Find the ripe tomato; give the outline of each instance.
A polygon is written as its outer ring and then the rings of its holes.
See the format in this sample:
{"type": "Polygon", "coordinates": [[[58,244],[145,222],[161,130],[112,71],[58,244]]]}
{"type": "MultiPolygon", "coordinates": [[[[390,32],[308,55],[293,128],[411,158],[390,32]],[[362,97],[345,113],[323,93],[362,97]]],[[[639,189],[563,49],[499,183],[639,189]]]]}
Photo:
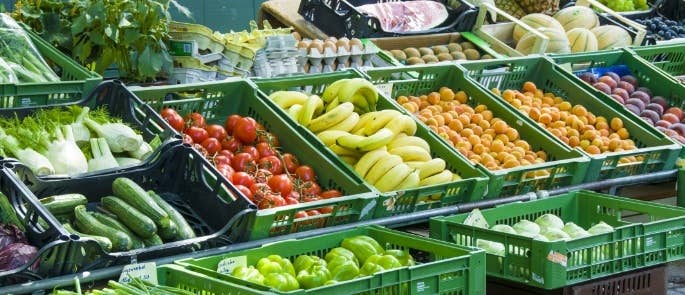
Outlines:
{"type": "Polygon", "coordinates": [[[173,115],[178,115],[177,111],[171,108],[165,107],[165,109],[164,107],[160,113],[160,114],[163,118],[167,118],[165,117],[173,115]]]}
{"type": "Polygon", "coordinates": [[[282,174],[283,173],[283,169],[282,164],[279,158],[275,156],[271,155],[273,156],[267,156],[260,159],[259,158],[258,164],[259,168],[268,170],[269,171],[274,175],[282,174]]]}
{"type": "Polygon", "coordinates": [[[232,134],[238,120],[242,118],[242,116],[235,114],[234,115],[230,115],[226,120],[224,126],[228,134],[232,134]]]}
{"type": "Polygon", "coordinates": [[[315,182],[311,181],[306,181],[300,185],[300,190],[303,195],[308,196],[317,196],[321,193],[321,189],[319,185],[315,182]]]}
{"type": "Polygon", "coordinates": [[[237,138],[233,137],[226,137],[228,138],[224,138],[221,142],[222,147],[224,150],[228,150],[235,153],[237,151],[241,148],[241,144],[239,140],[237,138]]]}
{"type": "Polygon", "coordinates": [[[252,186],[255,182],[254,178],[248,173],[240,171],[238,172],[233,173],[232,181],[231,182],[235,185],[243,185],[247,187],[248,187],[252,186]]]}
{"type": "Polygon", "coordinates": [[[258,183],[267,183],[268,179],[272,176],[274,175],[269,170],[263,169],[258,169],[255,174],[255,181],[258,183]]]}
{"type": "Polygon", "coordinates": [[[284,198],[293,198],[297,200],[299,204],[301,197],[298,191],[292,190],[291,192],[284,196],[284,198]]]}
{"type": "Polygon", "coordinates": [[[205,128],[206,126],[206,122],[204,117],[200,114],[196,112],[194,112],[187,115],[183,118],[189,126],[194,127],[205,128]]]}
{"type": "Polygon", "coordinates": [[[240,192],[246,197],[250,200],[254,199],[253,198],[253,195],[249,188],[243,185],[235,185],[236,189],[240,192]]]}
{"type": "Polygon", "coordinates": [[[256,163],[255,161],[250,154],[246,153],[239,153],[235,155],[231,161],[231,164],[236,171],[241,171],[246,172],[255,171],[256,167],[256,163]]]}
{"type": "Polygon", "coordinates": [[[257,142],[263,142],[268,144],[274,147],[278,147],[280,143],[278,137],[274,134],[270,132],[263,131],[259,131],[258,134],[257,142]]]}
{"type": "Polygon", "coordinates": [[[260,123],[259,122],[255,122],[256,126],[256,130],[259,131],[264,131],[266,130],[264,126],[260,123]]]}
{"type": "Polygon", "coordinates": [[[194,143],[202,143],[205,139],[209,138],[209,136],[206,130],[202,128],[198,127],[191,126],[185,130],[185,133],[189,135],[192,139],[194,143]]]}
{"type": "Polygon", "coordinates": [[[308,217],[307,213],[304,211],[299,211],[293,216],[297,219],[308,217]]]}
{"type": "Polygon", "coordinates": [[[333,206],[325,206],[327,207],[323,207],[316,209],[316,210],[323,214],[328,214],[332,213],[333,209],[333,206]]]}
{"type": "Polygon", "coordinates": [[[271,147],[268,143],[264,142],[259,142],[258,144],[257,142],[256,148],[259,154],[260,158],[266,157],[269,156],[275,156],[276,154],[276,152],[271,147]]]}
{"type": "Polygon", "coordinates": [[[322,214],[317,210],[309,210],[305,212],[309,215],[307,216],[313,216],[322,214]]]}
{"type": "Polygon", "coordinates": [[[184,120],[179,114],[172,114],[167,116],[163,117],[169,124],[174,130],[181,132],[184,130],[186,122],[184,120]]]}
{"type": "Polygon", "coordinates": [[[227,150],[223,150],[219,151],[218,155],[224,156],[228,158],[230,164],[230,160],[234,157],[234,155],[231,151],[227,150]]]}
{"type": "Polygon", "coordinates": [[[290,196],[286,196],[284,199],[287,205],[294,205],[299,204],[299,203],[298,199],[290,196]]]}
{"type": "Polygon", "coordinates": [[[275,194],[267,194],[259,203],[258,207],[260,208],[258,209],[264,209],[273,208],[286,205],[286,203],[284,199],[280,196],[275,194]]]}
{"type": "Polygon", "coordinates": [[[182,141],[184,144],[188,144],[193,145],[193,139],[187,134],[183,134],[182,137],[182,141]]]}
{"type": "Polygon", "coordinates": [[[275,175],[268,179],[268,185],[273,191],[282,195],[287,195],[293,188],[293,184],[291,180],[288,176],[284,174],[275,175]]]}
{"type": "Polygon", "coordinates": [[[244,117],[237,121],[233,131],[233,135],[239,139],[242,143],[249,144],[253,143],[255,140],[257,135],[256,124],[254,119],[248,117],[244,117]]]}
{"type": "Polygon", "coordinates": [[[217,164],[216,167],[220,174],[225,178],[231,182],[234,175],[235,172],[233,168],[228,164],[220,163],[222,164],[217,164]]]}
{"type": "Polygon", "coordinates": [[[221,144],[218,139],[210,137],[206,139],[202,142],[202,146],[206,149],[209,155],[213,155],[217,153],[221,150],[221,144]]]}
{"type": "Polygon", "coordinates": [[[297,168],[295,172],[296,176],[303,181],[315,181],[315,174],[314,170],[310,166],[304,165],[303,165],[297,168]]]}
{"type": "Polygon", "coordinates": [[[342,193],[340,191],[336,190],[329,190],[325,191],[320,194],[321,198],[326,199],[334,198],[343,196],[342,195],[342,193]]]}
{"type": "Polygon", "coordinates": [[[253,158],[253,159],[257,160],[260,159],[260,155],[256,147],[250,145],[248,146],[244,146],[241,148],[241,152],[245,152],[251,154],[253,158]]]}
{"type": "Polygon", "coordinates": [[[227,137],[227,133],[223,126],[217,124],[213,124],[211,125],[210,125],[205,128],[207,131],[209,135],[209,137],[215,138],[219,140],[222,140],[227,137]]]}
{"type": "Polygon", "coordinates": [[[322,199],[321,198],[317,196],[313,195],[303,195],[300,199],[301,203],[310,202],[318,201],[322,199]]]}
{"type": "Polygon", "coordinates": [[[283,163],[284,161],[284,166],[289,173],[295,173],[296,170],[299,165],[299,162],[297,158],[293,155],[289,153],[286,153],[282,155],[283,163]]]}
{"type": "Polygon", "coordinates": [[[212,161],[215,166],[222,165],[229,165],[229,167],[231,163],[231,159],[225,155],[223,155],[219,153],[220,154],[218,154],[212,158],[212,161]]]}

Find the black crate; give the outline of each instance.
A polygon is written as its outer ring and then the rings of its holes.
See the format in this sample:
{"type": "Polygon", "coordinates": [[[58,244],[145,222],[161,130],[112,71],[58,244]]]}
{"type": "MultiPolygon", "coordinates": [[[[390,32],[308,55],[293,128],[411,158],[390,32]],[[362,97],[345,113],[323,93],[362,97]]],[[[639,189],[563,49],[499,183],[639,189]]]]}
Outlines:
{"type": "Polygon", "coordinates": [[[435,28],[418,32],[399,33],[383,31],[378,18],[366,15],[355,8],[359,6],[377,3],[390,2],[386,0],[301,0],[298,13],[315,25],[329,36],[354,38],[370,38],[403,36],[455,32],[471,31],[476,22],[478,9],[467,1],[462,0],[452,1],[460,4],[455,8],[444,0],[435,0],[445,4],[449,15],[446,21],[435,28]]]}
{"type": "MultiPolygon", "coordinates": [[[[241,242],[246,240],[257,209],[229,182],[223,178],[210,162],[190,146],[178,143],[167,145],[154,160],[141,167],[128,167],[102,174],[68,179],[54,179],[38,178],[25,166],[17,162],[7,162],[3,171],[4,177],[12,178],[25,184],[23,195],[13,199],[16,207],[25,202],[34,207],[41,208],[38,198],[67,193],[81,193],[89,199],[88,210],[95,211],[101,197],[112,195],[111,184],[116,177],[128,177],[146,190],[153,190],[179,211],[195,230],[196,238],[122,252],[113,252],[107,253],[93,240],[72,235],[73,243],[84,251],[84,259],[78,264],[78,271],[84,271],[107,266],[125,264],[138,260],[146,260],[241,242]]],[[[58,224],[59,231],[64,231],[62,225],[58,224]]]]}

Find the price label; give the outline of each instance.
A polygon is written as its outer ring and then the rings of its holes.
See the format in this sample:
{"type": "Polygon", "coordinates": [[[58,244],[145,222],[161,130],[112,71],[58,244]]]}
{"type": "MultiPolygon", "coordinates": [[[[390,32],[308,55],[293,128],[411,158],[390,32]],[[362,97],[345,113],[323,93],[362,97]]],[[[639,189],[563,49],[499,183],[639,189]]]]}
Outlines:
{"type": "Polygon", "coordinates": [[[220,261],[218,265],[217,272],[225,274],[229,274],[232,273],[233,269],[239,266],[247,266],[247,261],[246,256],[239,256],[235,257],[232,257],[226,258],[220,261]]]}
{"type": "Polygon", "coordinates": [[[131,264],[124,266],[118,281],[122,283],[126,283],[130,282],[132,278],[139,278],[143,280],[147,281],[153,284],[158,284],[157,276],[156,263],[154,262],[131,264]]]}
{"type": "Polygon", "coordinates": [[[375,85],[379,92],[392,99],[392,97],[393,83],[389,82],[390,83],[377,84],[375,85]]]}

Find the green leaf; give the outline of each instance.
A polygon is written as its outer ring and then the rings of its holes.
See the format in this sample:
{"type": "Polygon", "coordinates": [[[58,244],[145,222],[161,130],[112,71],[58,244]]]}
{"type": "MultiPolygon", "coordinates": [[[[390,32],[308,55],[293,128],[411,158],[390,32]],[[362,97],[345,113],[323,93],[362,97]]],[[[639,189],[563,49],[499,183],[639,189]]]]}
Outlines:
{"type": "Polygon", "coordinates": [[[153,54],[151,47],[148,45],[138,57],[138,70],[140,75],[145,78],[150,77],[155,77],[157,73],[152,65],[151,61],[153,54]]]}
{"type": "Polygon", "coordinates": [[[130,16],[130,13],[124,13],[121,18],[118,25],[119,28],[127,28],[133,26],[133,24],[126,18],[130,16]]]}
{"type": "Polygon", "coordinates": [[[115,25],[109,24],[105,26],[105,35],[115,42],[116,43],[118,43],[118,36],[119,32],[118,28],[115,25]]]}
{"type": "Polygon", "coordinates": [[[74,19],[74,20],[71,27],[71,34],[73,35],[77,35],[84,31],[85,27],[88,25],[88,21],[86,20],[87,14],[84,14],[74,19]]]}
{"type": "Polygon", "coordinates": [[[88,35],[89,40],[93,43],[97,45],[103,45],[105,44],[105,40],[103,36],[100,32],[89,32],[88,35]]]}
{"type": "Polygon", "coordinates": [[[142,36],[138,30],[134,29],[126,29],[124,30],[123,39],[123,43],[126,44],[133,44],[142,36]]]}

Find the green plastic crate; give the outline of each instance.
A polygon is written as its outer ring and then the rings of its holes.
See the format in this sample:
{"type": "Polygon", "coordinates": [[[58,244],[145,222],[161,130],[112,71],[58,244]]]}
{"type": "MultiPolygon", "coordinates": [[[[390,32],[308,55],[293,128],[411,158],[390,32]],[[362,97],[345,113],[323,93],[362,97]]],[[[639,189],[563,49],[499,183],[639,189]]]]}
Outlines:
{"type": "MultiPolygon", "coordinates": [[[[257,248],[239,251],[211,257],[182,259],[175,263],[197,272],[250,289],[249,294],[262,294],[266,293],[277,294],[425,294],[485,294],[485,253],[481,250],[457,246],[453,244],[374,226],[369,226],[322,235],[315,237],[277,242],[257,248]],[[363,234],[373,238],[385,249],[396,249],[407,250],[418,260],[415,266],[399,268],[331,285],[307,290],[301,289],[289,292],[280,292],[267,287],[249,283],[226,274],[221,274],[216,271],[220,261],[226,258],[245,256],[247,265],[255,265],[259,259],[272,254],[277,254],[292,261],[299,255],[315,255],[323,258],[329,250],[339,246],[343,239],[363,234]]],[[[226,292],[233,293],[232,287],[226,292]]]]}
{"type": "Polygon", "coordinates": [[[53,68],[57,67],[61,81],[48,83],[30,83],[8,84],[0,84],[0,108],[13,108],[31,106],[39,106],[71,102],[84,98],[102,81],[102,77],[97,74],[86,69],[44,40],[26,26],[22,24],[22,26],[38,51],[41,55],[53,68]]]}
{"type": "Polygon", "coordinates": [[[474,245],[477,238],[502,243],[505,247],[505,256],[487,254],[487,274],[493,276],[546,289],[553,289],[685,258],[685,209],[677,207],[595,193],[590,191],[578,191],[541,200],[510,204],[480,211],[491,226],[497,224],[512,225],[523,219],[533,221],[538,217],[547,213],[555,214],[566,222],[573,222],[586,229],[602,220],[615,228],[614,232],[567,241],[545,242],[522,236],[504,233],[477,227],[462,225],[468,213],[445,217],[437,217],[430,220],[430,237],[466,246],[474,245]],[[640,218],[644,222],[629,222],[640,218]]]}
{"type": "MultiPolygon", "coordinates": [[[[572,104],[581,104],[598,116],[609,118],[618,117],[622,119],[624,126],[629,132],[637,147],[635,150],[591,155],[581,149],[577,149],[591,158],[585,181],[595,181],[660,171],[672,169],[681,150],[681,146],[657,131],[645,121],[624,115],[623,107],[615,107],[605,101],[598,99],[598,95],[584,87],[585,83],[557,66],[551,60],[540,57],[521,57],[503,61],[484,61],[465,64],[460,65],[468,70],[468,77],[476,80],[481,86],[489,91],[493,88],[506,89],[520,89],[524,82],[530,81],[536,84],[538,88],[564,98],[572,104]],[[628,156],[640,156],[645,158],[642,162],[619,163],[620,158],[628,156]]],[[[503,104],[515,110],[515,108],[498,97],[503,104]]],[[[526,116],[529,123],[537,126],[536,122],[526,116]]],[[[553,137],[552,133],[541,127],[540,128],[553,137]]]]}
{"type": "Polygon", "coordinates": [[[336,162],[330,159],[283,121],[277,114],[257,97],[257,92],[252,83],[246,80],[238,79],[237,80],[189,85],[150,87],[133,89],[134,93],[154,109],[159,111],[164,107],[172,107],[182,114],[197,111],[205,116],[208,123],[223,124],[228,116],[234,114],[252,117],[265,126],[267,130],[277,135],[284,150],[293,154],[304,164],[309,165],[315,170],[319,184],[325,189],[339,189],[345,196],[323,200],[262,210],[257,212],[250,236],[252,240],[364,220],[371,218],[375,209],[377,196],[360,178],[342,172],[336,168],[336,162]],[[298,211],[316,209],[333,205],[332,213],[296,219],[295,215],[298,211]]]}
{"type": "Polygon", "coordinates": [[[685,43],[679,43],[677,44],[655,45],[627,48],[626,50],[630,51],[672,77],[680,76],[681,80],[675,79],[681,83],[685,82],[684,75],[685,77],[685,43]]]}
{"type": "MultiPolygon", "coordinates": [[[[466,160],[452,152],[450,147],[432,137],[431,131],[424,126],[417,124],[417,131],[415,135],[424,139],[429,143],[432,156],[443,158],[447,163],[447,168],[460,174],[463,179],[455,182],[381,194],[374,218],[378,218],[425,210],[482,199],[487,185],[487,177],[466,160]]],[[[363,74],[354,70],[349,70],[325,74],[310,75],[286,78],[267,79],[261,80],[257,79],[253,80],[257,85],[262,97],[281,117],[286,119],[302,135],[319,150],[336,159],[336,165],[348,174],[359,178],[352,166],[344,162],[331,151],[310,131],[293,120],[279,107],[268,98],[268,94],[278,90],[295,90],[318,94],[322,93],[326,86],[337,80],[353,78],[364,78],[363,74]]],[[[377,110],[394,109],[406,114],[404,110],[379,93],[379,99],[377,105],[377,110]]]]}
{"type": "MultiPolygon", "coordinates": [[[[464,90],[470,97],[467,104],[473,107],[480,104],[486,105],[488,109],[492,111],[494,116],[503,119],[508,125],[516,128],[522,139],[528,142],[533,150],[544,150],[548,156],[548,161],[544,163],[494,171],[491,171],[478,163],[477,167],[489,177],[489,182],[487,198],[494,198],[527,193],[533,191],[563,187],[581,183],[584,179],[589,159],[576,150],[564,146],[554,140],[537,128],[523,122],[523,115],[505,107],[491,94],[484,91],[466,78],[462,69],[452,65],[441,66],[418,66],[402,68],[368,70],[366,73],[375,84],[391,84],[392,88],[391,98],[395,98],[401,95],[411,95],[418,96],[439,91],[440,87],[447,86],[455,91],[464,90]],[[549,170],[549,176],[532,178],[524,176],[530,172],[549,170]],[[416,73],[418,78],[410,78],[409,73],[416,73]]],[[[432,136],[437,140],[443,141],[446,145],[451,146],[450,142],[432,132],[432,136]]],[[[451,150],[459,156],[465,157],[455,149],[451,150]]]]}
{"type": "MultiPolygon", "coordinates": [[[[579,74],[586,71],[591,68],[602,67],[608,67],[616,65],[623,65],[627,66],[638,80],[638,86],[648,87],[654,96],[661,96],[665,98],[670,105],[685,108],[685,85],[678,83],[673,78],[652,66],[645,61],[625,50],[613,50],[609,51],[571,55],[554,56],[554,61],[565,68],[571,68],[573,73],[567,71],[563,71],[566,76],[573,78],[574,74],[579,74]]],[[[633,113],[604,93],[597,90],[589,84],[578,79],[578,84],[591,93],[615,109],[620,110],[622,114],[636,121],[642,122],[642,119],[637,115],[633,113]]],[[[656,134],[662,134],[659,130],[646,123],[650,128],[648,130],[656,134]]]]}

